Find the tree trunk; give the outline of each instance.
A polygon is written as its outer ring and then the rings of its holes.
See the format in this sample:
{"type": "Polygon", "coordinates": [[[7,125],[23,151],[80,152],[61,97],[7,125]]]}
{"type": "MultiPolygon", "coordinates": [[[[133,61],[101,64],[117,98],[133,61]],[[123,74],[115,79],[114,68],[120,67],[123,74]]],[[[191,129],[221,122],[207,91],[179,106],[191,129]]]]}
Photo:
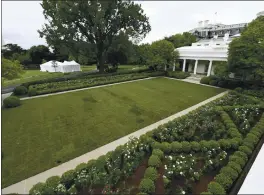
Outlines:
{"type": "Polygon", "coordinates": [[[104,73],[104,52],[98,52],[97,57],[98,68],[100,73],[104,73]]]}

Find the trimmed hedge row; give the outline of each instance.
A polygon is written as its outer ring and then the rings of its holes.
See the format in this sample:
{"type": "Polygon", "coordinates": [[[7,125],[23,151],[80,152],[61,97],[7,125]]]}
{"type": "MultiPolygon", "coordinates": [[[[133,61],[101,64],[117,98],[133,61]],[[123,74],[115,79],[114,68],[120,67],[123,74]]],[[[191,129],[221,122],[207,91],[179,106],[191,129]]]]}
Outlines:
{"type": "Polygon", "coordinates": [[[213,194],[222,194],[223,190],[227,193],[231,188],[239,176],[243,171],[243,169],[252,153],[252,152],[257,144],[264,134],[264,114],[262,114],[262,116],[259,122],[252,129],[247,135],[240,146],[238,147],[238,151],[234,152],[229,158],[229,161],[227,165],[221,169],[219,174],[215,176],[215,182],[211,182],[208,186],[208,191],[209,192],[213,194]],[[218,187],[217,191],[213,190],[209,187],[209,185],[217,185],[218,187]]]}
{"type": "Polygon", "coordinates": [[[166,74],[166,76],[178,79],[184,79],[190,76],[191,74],[187,72],[177,71],[167,71],[166,74]]]}
{"type": "Polygon", "coordinates": [[[38,89],[38,84],[35,85],[31,85],[29,86],[28,95],[31,96],[46,94],[77,89],[88,87],[96,86],[121,82],[145,78],[159,76],[164,76],[166,72],[152,72],[150,73],[132,74],[128,74],[111,76],[101,77],[103,76],[97,77],[90,77],[87,79],[91,79],[91,82],[85,78],[86,80],[82,80],[85,79],[83,78],[76,80],[76,84],[72,85],[69,84],[68,81],[61,81],[42,84],[39,84],[40,85],[46,85],[46,87],[42,89],[40,88],[38,89]],[[98,79],[98,81],[95,80],[98,79]]]}

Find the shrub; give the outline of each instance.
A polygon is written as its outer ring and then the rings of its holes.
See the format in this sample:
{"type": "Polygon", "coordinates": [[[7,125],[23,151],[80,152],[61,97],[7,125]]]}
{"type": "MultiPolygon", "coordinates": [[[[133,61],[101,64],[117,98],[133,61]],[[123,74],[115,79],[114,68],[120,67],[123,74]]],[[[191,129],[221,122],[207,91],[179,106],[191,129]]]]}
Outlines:
{"type": "Polygon", "coordinates": [[[231,146],[233,149],[237,149],[239,146],[241,139],[239,138],[233,138],[235,139],[230,139],[229,141],[231,145],[231,146]]]}
{"type": "Polygon", "coordinates": [[[153,167],[148,167],[145,172],[144,177],[144,178],[148,178],[152,180],[153,181],[155,181],[157,179],[158,175],[158,174],[157,170],[153,167]]]}
{"type": "Polygon", "coordinates": [[[148,161],[148,165],[151,166],[156,167],[156,168],[160,167],[161,163],[161,161],[159,157],[155,155],[151,155],[148,161]]]}
{"type": "Polygon", "coordinates": [[[191,142],[190,141],[191,147],[191,149],[197,152],[201,150],[201,147],[199,143],[195,141],[191,142]]]}
{"type": "Polygon", "coordinates": [[[236,92],[241,93],[243,92],[243,89],[240,87],[238,87],[234,89],[236,92]]]}
{"type": "Polygon", "coordinates": [[[243,146],[239,146],[238,150],[243,152],[249,156],[250,154],[251,156],[252,151],[249,147],[242,145],[243,146]]]}
{"type": "Polygon", "coordinates": [[[152,152],[152,154],[157,156],[161,159],[165,158],[164,157],[164,155],[163,151],[162,151],[158,149],[154,149],[152,152]]]}
{"type": "Polygon", "coordinates": [[[14,94],[17,95],[23,95],[27,94],[27,88],[23,86],[19,86],[14,89],[14,94]]]}
{"type": "Polygon", "coordinates": [[[68,171],[63,174],[62,175],[60,180],[60,184],[61,182],[64,186],[65,185],[66,188],[69,188],[74,182],[75,171],[74,170],[70,170],[68,171]]]}
{"type": "Polygon", "coordinates": [[[140,191],[143,192],[150,194],[155,192],[155,187],[154,183],[151,179],[145,178],[141,180],[139,187],[140,191]]]}
{"type": "Polygon", "coordinates": [[[243,168],[246,162],[247,161],[245,161],[240,157],[235,155],[231,155],[229,158],[229,161],[232,161],[238,164],[243,168]]]}
{"type": "Polygon", "coordinates": [[[231,178],[230,177],[226,175],[221,173],[222,174],[218,174],[215,178],[215,181],[220,184],[220,185],[224,187],[225,190],[228,190],[231,186],[233,182],[231,178]]]}
{"type": "Polygon", "coordinates": [[[229,140],[224,139],[220,139],[219,142],[221,148],[225,149],[225,150],[230,148],[231,146],[231,144],[229,140]]]}
{"type": "Polygon", "coordinates": [[[220,171],[220,173],[221,173],[229,177],[234,181],[238,176],[238,175],[237,171],[230,167],[226,166],[227,167],[223,167],[220,171]]]}
{"type": "Polygon", "coordinates": [[[248,159],[247,155],[243,152],[241,151],[237,151],[233,154],[240,157],[245,161],[249,160],[248,159]]]}
{"type": "Polygon", "coordinates": [[[167,154],[171,152],[171,145],[167,142],[162,142],[161,145],[161,149],[164,153],[168,153],[167,154]]]}
{"type": "MultiPolygon", "coordinates": [[[[75,173],[78,173],[85,169],[86,169],[87,165],[86,163],[80,163],[82,164],[77,165],[75,169],[75,173]]],[[[99,156],[99,158],[100,158],[100,157],[99,156]]]]}
{"type": "Polygon", "coordinates": [[[9,96],[11,97],[7,97],[7,98],[3,100],[4,107],[9,108],[17,107],[22,104],[21,103],[21,102],[19,98],[15,96],[9,96]]]}
{"type": "Polygon", "coordinates": [[[169,186],[167,185],[171,182],[170,181],[167,177],[164,178],[163,176],[163,180],[164,186],[165,188],[169,186]]]}
{"type": "Polygon", "coordinates": [[[182,150],[182,144],[180,142],[174,141],[176,142],[172,142],[171,145],[172,152],[177,153],[177,152],[181,152],[182,150]]]}
{"type": "Polygon", "coordinates": [[[210,84],[208,85],[217,86],[218,83],[217,80],[212,80],[208,83],[210,84]]]}
{"type": "Polygon", "coordinates": [[[240,165],[232,161],[230,162],[226,165],[232,168],[238,172],[239,174],[242,170],[242,169],[240,165]]]}
{"type": "Polygon", "coordinates": [[[186,72],[178,71],[180,72],[172,71],[168,71],[167,74],[170,78],[171,77],[179,79],[184,79],[190,76],[190,73],[186,72]]]}
{"type": "Polygon", "coordinates": [[[138,193],[136,194],[138,195],[148,195],[148,193],[140,192],[138,193]]]}
{"type": "Polygon", "coordinates": [[[45,183],[40,182],[36,184],[30,189],[29,194],[32,195],[42,194],[44,190],[46,185],[45,184],[45,183]]]}
{"type": "Polygon", "coordinates": [[[218,148],[220,146],[218,142],[214,140],[210,140],[209,142],[208,140],[208,146],[209,148],[207,149],[214,148],[218,148]]]}
{"type": "Polygon", "coordinates": [[[227,85],[227,81],[225,80],[220,80],[217,85],[220,87],[225,87],[227,85]]]}
{"type": "Polygon", "coordinates": [[[60,177],[58,176],[53,176],[49,178],[46,180],[46,182],[45,191],[47,192],[51,192],[48,194],[53,193],[51,194],[55,193],[55,190],[58,185],[60,181],[60,177]]]}
{"type": "Polygon", "coordinates": [[[203,77],[200,81],[200,83],[205,84],[209,84],[209,83],[211,80],[211,78],[209,77],[203,77]]]}
{"type": "Polygon", "coordinates": [[[37,94],[37,90],[34,88],[33,87],[29,87],[28,94],[30,96],[36,96],[37,94]]]}
{"type": "Polygon", "coordinates": [[[208,185],[208,190],[210,193],[219,195],[220,194],[226,194],[226,191],[225,190],[219,183],[215,182],[210,182],[208,185]]]}
{"type": "Polygon", "coordinates": [[[188,142],[187,141],[183,141],[182,144],[182,151],[185,152],[190,152],[191,150],[191,144],[188,142]]]}
{"type": "Polygon", "coordinates": [[[77,190],[75,186],[71,186],[69,190],[68,189],[68,194],[72,195],[73,194],[77,194],[77,190]]]}
{"type": "Polygon", "coordinates": [[[204,192],[200,193],[200,195],[212,195],[212,193],[210,192],[204,192]]]}

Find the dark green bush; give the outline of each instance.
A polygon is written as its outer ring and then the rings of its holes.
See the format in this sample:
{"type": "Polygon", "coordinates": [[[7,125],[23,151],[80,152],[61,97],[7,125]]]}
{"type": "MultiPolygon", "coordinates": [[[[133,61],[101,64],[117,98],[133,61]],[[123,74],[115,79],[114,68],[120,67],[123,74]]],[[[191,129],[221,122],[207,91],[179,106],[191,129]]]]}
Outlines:
{"type": "Polygon", "coordinates": [[[61,182],[64,186],[65,185],[66,188],[70,188],[70,186],[72,186],[74,182],[75,171],[74,170],[70,170],[68,171],[63,174],[62,175],[60,180],[60,184],[61,182]]]}
{"type": "Polygon", "coordinates": [[[33,87],[29,87],[28,94],[30,96],[36,96],[37,94],[37,90],[34,88],[33,87]]]}
{"type": "Polygon", "coordinates": [[[217,86],[218,83],[217,80],[212,80],[208,83],[210,84],[208,85],[217,86]]]}
{"type": "Polygon", "coordinates": [[[154,149],[152,152],[152,154],[157,156],[161,159],[165,158],[164,157],[164,155],[163,151],[162,151],[158,149],[154,149]]]}
{"type": "Polygon", "coordinates": [[[171,145],[167,142],[162,142],[161,145],[161,150],[165,153],[167,154],[171,152],[171,145]]]}
{"type": "Polygon", "coordinates": [[[243,146],[239,146],[238,150],[239,148],[239,151],[245,152],[243,153],[247,154],[247,156],[251,155],[252,151],[249,147],[242,145],[243,146]]]}
{"type": "Polygon", "coordinates": [[[201,147],[199,143],[195,141],[191,141],[193,142],[190,142],[191,146],[192,147],[190,148],[196,152],[200,151],[201,149],[201,147]]]}
{"type": "Polygon", "coordinates": [[[245,161],[249,160],[248,159],[247,154],[243,153],[245,152],[239,151],[237,151],[233,154],[240,157],[245,161]]]}
{"type": "Polygon", "coordinates": [[[230,167],[226,166],[227,167],[223,167],[220,171],[220,173],[221,173],[229,177],[234,181],[238,176],[238,175],[237,171],[230,167]]]}
{"type": "Polygon", "coordinates": [[[229,161],[232,162],[232,161],[240,165],[241,167],[242,168],[243,168],[246,162],[247,161],[245,161],[240,157],[235,155],[231,155],[229,158],[229,161]]]}
{"type": "Polygon", "coordinates": [[[178,71],[180,72],[176,71],[168,71],[167,74],[168,77],[172,77],[178,79],[184,79],[190,76],[190,73],[186,72],[178,71]]]}
{"type": "Polygon", "coordinates": [[[13,92],[14,92],[15,95],[23,95],[27,94],[27,88],[23,86],[19,86],[15,88],[13,92]]]}
{"type": "Polygon", "coordinates": [[[176,142],[172,142],[171,145],[172,152],[177,153],[182,151],[182,144],[180,142],[174,141],[176,142]]]}
{"type": "Polygon", "coordinates": [[[238,87],[234,89],[236,92],[241,93],[243,92],[243,89],[240,87],[238,87]]]}
{"type": "Polygon", "coordinates": [[[60,177],[58,176],[53,176],[49,178],[46,180],[45,192],[46,191],[51,193],[48,194],[52,193],[52,194],[54,193],[55,195],[55,190],[58,185],[60,181],[60,177]]]}
{"type": "Polygon", "coordinates": [[[225,190],[228,190],[231,186],[233,183],[232,179],[228,176],[224,174],[220,173],[222,174],[218,174],[215,178],[215,181],[221,185],[223,187],[224,187],[225,190]]]}
{"type": "Polygon", "coordinates": [[[185,152],[190,152],[191,150],[191,144],[189,142],[185,141],[184,141],[180,144],[182,144],[182,151],[185,152]]]}
{"type": "Polygon", "coordinates": [[[3,104],[5,108],[10,108],[17,107],[21,105],[21,102],[19,98],[15,96],[10,96],[3,100],[3,104]]]}
{"type": "Polygon", "coordinates": [[[220,82],[219,80],[217,85],[220,87],[226,87],[227,85],[227,81],[225,80],[220,80],[220,82]]]}
{"type": "Polygon", "coordinates": [[[155,185],[154,183],[151,179],[145,178],[143,179],[142,179],[139,186],[139,190],[142,192],[144,192],[150,194],[154,193],[155,191],[155,185]]]}
{"type": "Polygon", "coordinates": [[[40,182],[36,184],[30,189],[29,194],[32,195],[39,194],[43,194],[43,190],[44,191],[46,186],[45,183],[40,182]]]}
{"type": "Polygon", "coordinates": [[[69,190],[68,191],[69,194],[72,195],[78,194],[78,192],[75,186],[71,186],[69,190]]]}
{"type": "Polygon", "coordinates": [[[221,139],[217,142],[219,142],[221,148],[226,149],[224,150],[231,148],[231,144],[229,140],[223,139],[221,139]]]}
{"type": "Polygon", "coordinates": [[[224,188],[219,183],[215,182],[210,182],[208,185],[208,191],[213,194],[218,195],[222,194],[226,194],[226,192],[224,188]]]}
{"type": "Polygon", "coordinates": [[[236,173],[240,173],[242,170],[241,166],[239,164],[232,161],[231,161],[226,165],[232,168],[238,172],[236,173]]]}
{"type": "Polygon", "coordinates": [[[211,80],[211,78],[209,77],[202,77],[202,79],[200,81],[201,84],[209,84],[209,83],[211,80]]]}
{"type": "Polygon", "coordinates": [[[144,178],[148,178],[152,180],[153,181],[155,181],[157,179],[158,175],[158,174],[157,170],[153,167],[148,167],[145,171],[144,178]]]}
{"type": "Polygon", "coordinates": [[[160,167],[161,163],[161,161],[159,157],[155,155],[151,155],[148,161],[148,165],[151,166],[155,167],[156,168],[160,167]]]}

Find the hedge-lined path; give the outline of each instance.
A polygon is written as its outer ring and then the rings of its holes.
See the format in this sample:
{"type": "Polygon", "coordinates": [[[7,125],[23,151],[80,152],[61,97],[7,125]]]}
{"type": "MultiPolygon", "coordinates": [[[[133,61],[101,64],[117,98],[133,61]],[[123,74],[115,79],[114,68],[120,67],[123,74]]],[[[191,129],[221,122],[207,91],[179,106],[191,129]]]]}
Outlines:
{"type": "Polygon", "coordinates": [[[98,158],[98,157],[107,153],[110,151],[114,150],[117,146],[122,145],[129,141],[129,137],[139,137],[144,134],[156,128],[161,125],[169,122],[170,121],[187,114],[191,111],[195,110],[195,109],[221,97],[228,93],[228,90],[201,102],[184,110],[177,113],[157,122],[128,135],[114,141],[105,145],[85,154],[71,160],[60,165],[45,171],[29,178],[3,189],[2,190],[2,194],[14,193],[23,194],[28,194],[30,189],[38,182],[45,182],[47,178],[58,175],[61,176],[65,172],[74,168],[81,163],[86,163],[90,160],[98,158]]]}
{"type": "MultiPolygon", "coordinates": [[[[69,93],[73,92],[86,90],[98,88],[110,86],[121,84],[134,82],[139,81],[151,79],[157,78],[159,77],[147,77],[149,78],[137,79],[129,81],[120,82],[116,83],[102,85],[90,87],[83,88],[72,90],[65,91],[54,93],[47,94],[35,96],[29,97],[20,98],[20,100],[25,100],[37,98],[45,97],[49,96],[62,94],[69,93]]],[[[168,77],[163,77],[165,78],[177,80],[186,82],[190,83],[197,84],[209,87],[220,88],[218,87],[209,85],[201,84],[197,82],[193,82],[192,80],[186,79],[179,79],[168,77]]]]}

